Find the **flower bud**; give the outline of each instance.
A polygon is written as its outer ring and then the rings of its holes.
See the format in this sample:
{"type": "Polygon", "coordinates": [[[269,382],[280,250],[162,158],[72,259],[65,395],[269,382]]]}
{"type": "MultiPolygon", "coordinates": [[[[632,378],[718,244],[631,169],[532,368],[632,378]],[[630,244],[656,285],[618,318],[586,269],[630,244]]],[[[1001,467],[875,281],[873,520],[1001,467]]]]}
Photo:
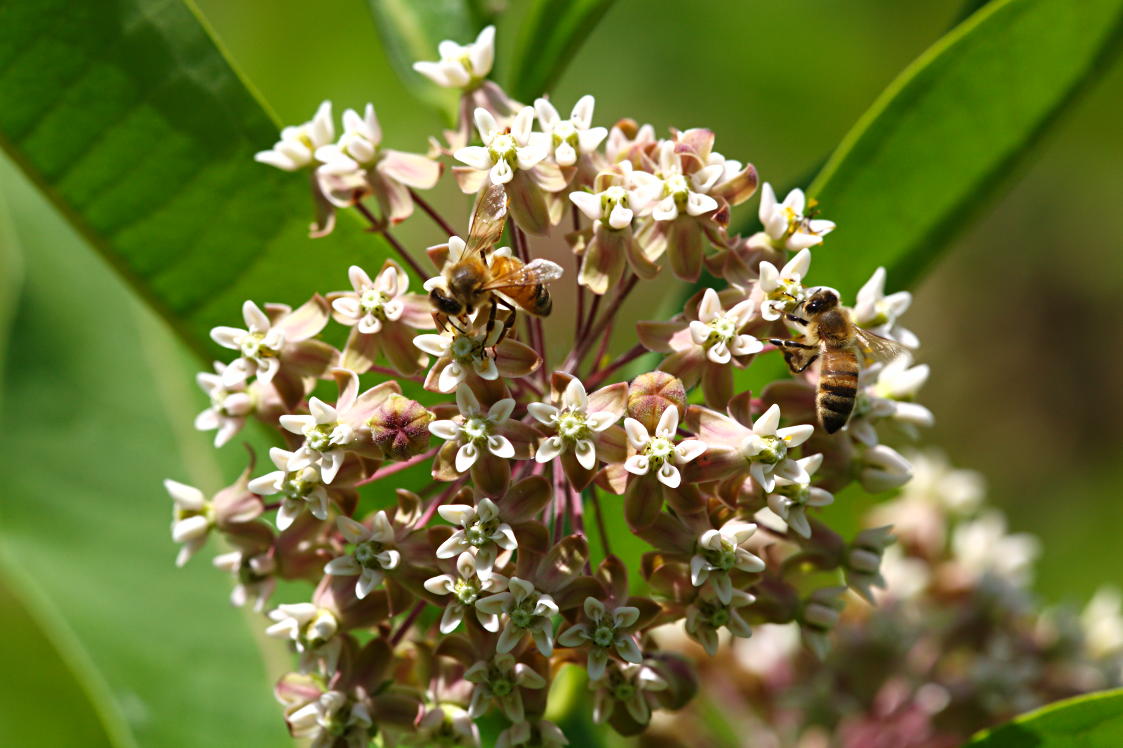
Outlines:
{"type": "Polygon", "coordinates": [[[398,394],[391,394],[384,403],[376,408],[369,422],[369,426],[373,443],[386,457],[397,460],[404,460],[421,452],[428,446],[430,435],[428,428],[429,423],[434,420],[434,414],[423,407],[420,403],[398,394]]]}
{"type": "Polygon", "coordinates": [[[637,420],[650,432],[654,432],[664,411],[671,406],[677,408],[681,417],[685,414],[686,392],[681,380],[665,372],[654,371],[637,376],[629,386],[627,398],[627,415],[637,420]]]}

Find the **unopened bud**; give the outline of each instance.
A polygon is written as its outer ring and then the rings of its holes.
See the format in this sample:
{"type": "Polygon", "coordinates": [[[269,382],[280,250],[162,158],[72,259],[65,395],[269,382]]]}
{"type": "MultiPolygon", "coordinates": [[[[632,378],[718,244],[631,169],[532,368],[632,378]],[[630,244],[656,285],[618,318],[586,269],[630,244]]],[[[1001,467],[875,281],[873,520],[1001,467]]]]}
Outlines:
{"type": "Polygon", "coordinates": [[[430,439],[429,424],[434,418],[434,414],[423,407],[420,403],[398,394],[391,394],[384,403],[377,407],[369,422],[370,431],[373,443],[386,457],[397,460],[404,460],[421,452],[427,447],[430,439]]]}
{"type": "Polygon", "coordinates": [[[685,412],[686,394],[685,387],[680,379],[662,371],[654,371],[637,376],[629,386],[627,400],[627,415],[642,423],[649,432],[654,432],[664,411],[672,406],[677,408],[681,418],[685,412]]]}

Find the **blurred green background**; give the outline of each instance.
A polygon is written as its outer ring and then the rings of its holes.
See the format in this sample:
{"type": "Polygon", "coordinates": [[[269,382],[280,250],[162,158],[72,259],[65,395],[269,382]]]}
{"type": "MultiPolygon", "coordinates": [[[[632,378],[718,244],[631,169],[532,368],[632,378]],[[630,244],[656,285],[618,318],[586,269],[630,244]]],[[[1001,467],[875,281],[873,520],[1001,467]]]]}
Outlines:
{"type": "MultiPolygon", "coordinates": [[[[158,481],[169,476],[213,490],[236,473],[241,456],[227,449],[216,462],[208,436],[192,432],[189,421],[205,402],[189,378],[197,362],[6,162],[3,193],[15,229],[3,240],[0,323],[13,319],[0,405],[5,425],[5,583],[0,586],[0,652],[7,674],[0,697],[23,706],[21,725],[0,721],[0,745],[103,745],[106,723],[117,745],[193,745],[191,724],[168,727],[165,715],[209,711],[231,727],[230,745],[284,744],[284,730],[256,647],[262,623],[226,606],[227,584],[203,556],[177,572],[167,526],[170,504],[158,481]],[[81,681],[112,693],[114,703],[86,703],[72,685],[75,672],[81,681]],[[89,532],[100,535],[102,555],[74,553],[89,532]],[[77,588],[69,580],[94,568],[105,585],[77,588]],[[242,677],[233,682],[215,660],[237,660],[242,677]],[[256,709],[223,715],[222,705],[248,702],[256,709]],[[153,573],[148,560],[161,558],[167,565],[153,573]],[[21,423],[50,424],[24,434],[21,423]],[[93,505],[86,494],[113,497],[93,505]]],[[[1033,532],[1045,541],[1037,587],[1047,601],[1084,601],[1101,582],[1123,585],[1123,547],[1116,538],[1123,523],[1123,393],[1115,382],[1123,366],[1117,301],[1123,294],[1123,138],[1123,67],[1116,65],[1070,111],[1023,171],[1009,175],[1010,191],[985,210],[919,286],[905,325],[919,333],[934,373],[921,398],[938,416],[927,441],[945,449],[957,464],[985,474],[992,501],[1008,511],[1013,529],[1033,532]]],[[[755,163],[763,178],[783,186],[810,174],[898,72],[962,17],[963,0],[906,3],[866,0],[792,0],[782,3],[701,1],[688,4],[619,0],[589,37],[552,97],[563,112],[584,92],[596,95],[598,124],[628,116],[657,126],[714,128],[721,153],[755,163]]],[[[420,152],[443,123],[408,92],[390,68],[363,0],[253,3],[200,0],[197,5],[239,69],[283,122],[303,122],[326,97],[339,108],[375,103],[390,147],[420,152]]],[[[511,23],[499,32],[498,69],[504,67],[511,23]]],[[[434,200],[462,206],[463,200],[446,188],[434,200]]],[[[755,200],[733,215],[750,219],[755,200]]]]}

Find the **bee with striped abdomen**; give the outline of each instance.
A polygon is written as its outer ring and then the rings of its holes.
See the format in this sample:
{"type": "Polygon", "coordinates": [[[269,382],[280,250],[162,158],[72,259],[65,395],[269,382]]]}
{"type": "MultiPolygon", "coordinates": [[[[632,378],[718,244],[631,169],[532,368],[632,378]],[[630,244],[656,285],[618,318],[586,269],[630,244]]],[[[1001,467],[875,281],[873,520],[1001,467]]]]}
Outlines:
{"type": "Polygon", "coordinates": [[[852,321],[849,310],[840,305],[837,293],[830,289],[815,290],[787,319],[807,328],[805,335],[793,340],[771,339],[770,342],[783,350],[785,360],[793,373],[801,373],[818,359],[819,363],[819,379],[816,397],[816,411],[821,425],[827,433],[833,434],[845,426],[853,410],[858,392],[860,368],[878,362],[887,363],[910,353],[904,345],[861,329],[852,321]]]}

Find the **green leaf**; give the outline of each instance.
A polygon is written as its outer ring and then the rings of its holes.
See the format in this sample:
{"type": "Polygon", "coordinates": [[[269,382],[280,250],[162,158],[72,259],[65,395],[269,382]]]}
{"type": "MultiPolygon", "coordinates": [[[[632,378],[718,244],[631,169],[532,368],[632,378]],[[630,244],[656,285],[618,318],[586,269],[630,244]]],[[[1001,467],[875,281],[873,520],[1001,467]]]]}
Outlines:
{"type": "Polygon", "coordinates": [[[516,52],[510,67],[509,93],[517,100],[529,102],[550,91],[564,69],[592,30],[612,5],[613,0],[533,0],[519,31],[516,52]]]}
{"type": "Polygon", "coordinates": [[[1058,702],[1020,716],[1006,724],[977,734],[966,746],[982,748],[1020,748],[1027,745],[1036,748],[1069,748],[1074,745],[1083,748],[1115,748],[1123,744],[1123,690],[1111,690],[1084,695],[1058,702]]]}
{"type": "Polygon", "coordinates": [[[815,281],[833,285],[847,295],[855,293],[876,265],[886,265],[891,286],[911,285],[950,242],[1009,181],[1009,177],[1081,91],[1106,70],[1123,34],[1123,0],[994,0],[953,30],[902,72],[848,134],[807,192],[821,203],[823,216],[839,224],[811,265],[815,281]]]}
{"type": "Polygon", "coordinates": [[[277,125],[238,77],[196,17],[181,2],[161,0],[91,0],[77,4],[60,0],[9,0],[0,9],[0,144],[67,219],[197,351],[214,352],[206,334],[211,326],[236,322],[243,299],[300,303],[314,291],[346,287],[345,268],[353,262],[375,268],[388,253],[384,243],[345,220],[331,237],[311,242],[306,235],[313,211],[306,178],[253,162],[254,152],[269,148],[277,138],[277,125]]]}
{"type": "Polygon", "coordinates": [[[476,3],[465,0],[368,0],[378,31],[391,64],[403,81],[417,97],[443,111],[450,117],[455,115],[458,93],[454,91],[440,88],[413,70],[413,62],[439,59],[436,48],[442,40],[451,40],[462,45],[473,41],[480,30],[490,22],[490,16],[476,3]]]}
{"type": "MultiPolygon", "coordinates": [[[[89,708],[74,716],[66,706],[77,687],[86,690],[112,745],[172,748],[205,745],[276,746],[287,740],[279,709],[272,699],[263,654],[289,659],[273,640],[267,648],[259,639],[266,621],[228,605],[229,583],[203,553],[181,570],[173,566],[176,549],[169,536],[170,501],[160,482],[169,476],[213,493],[244,466],[245,455],[237,446],[223,451],[220,465],[206,435],[192,431],[191,419],[203,400],[189,379],[196,360],[82,243],[25,184],[16,184],[9,166],[0,175],[25,251],[26,283],[14,317],[0,407],[0,417],[17,430],[4,443],[7,474],[0,500],[0,541],[4,571],[19,583],[15,589],[35,623],[66,665],[46,660],[24,669],[4,655],[8,692],[29,687],[30,673],[45,681],[39,690],[24,695],[46,710],[59,722],[77,719],[90,728],[89,708]]],[[[8,627],[21,613],[4,606],[4,646],[44,646],[8,627]]],[[[0,738],[2,745],[98,745],[93,740],[48,740],[46,731],[30,742],[0,738]]]]}

